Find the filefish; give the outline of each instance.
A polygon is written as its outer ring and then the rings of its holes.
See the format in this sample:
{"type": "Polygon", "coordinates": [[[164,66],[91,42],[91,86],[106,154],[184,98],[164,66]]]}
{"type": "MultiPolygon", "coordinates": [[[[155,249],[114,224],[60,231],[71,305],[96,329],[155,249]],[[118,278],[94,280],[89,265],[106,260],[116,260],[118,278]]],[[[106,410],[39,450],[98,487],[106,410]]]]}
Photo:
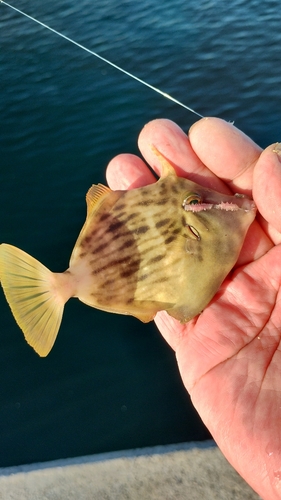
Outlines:
{"type": "Polygon", "coordinates": [[[0,244],[0,281],[13,314],[27,341],[40,356],[46,356],[54,344],[60,325],[65,304],[72,296],[93,307],[110,312],[135,316],[144,322],[151,321],[158,311],[165,310],[171,316],[184,323],[196,316],[207,306],[236,262],[248,229],[255,217],[256,209],[254,202],[242,195],[228,196],[199,185],[185,178],[178,177],[172,165],[154,147],[154,152],[161,158],[162,174],[156,183],[127,191],[123,190],[113,191],[101,184],[91,186],[86,196],[87,216],[72,253],[68,270],[62,273],[53,273],[35,259],[23,251],[9,244],[0,244]]]}

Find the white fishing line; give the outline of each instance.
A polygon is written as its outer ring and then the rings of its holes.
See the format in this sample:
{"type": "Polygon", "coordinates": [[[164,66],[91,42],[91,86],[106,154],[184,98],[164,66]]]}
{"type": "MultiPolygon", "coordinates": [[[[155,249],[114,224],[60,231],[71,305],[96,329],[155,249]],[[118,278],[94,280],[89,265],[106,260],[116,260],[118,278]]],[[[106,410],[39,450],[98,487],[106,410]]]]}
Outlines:
{"type": "Polygon", "coordinates": [[[20,10],[8,3],[3,0],[0,0],[0,4],[1,3],[12,9],[22,15],[35,22],[45,28],[75,45],[85,51],[94,56],[123,73],[140,83],[146,86],[152,90],[160,94],[164,97],[172,101],[182,107],[193,113],[201,118],[204,118],[201,114],[197,112],[193,109],[179,101],[167,93],[163,91],[143,80],[131,73],[120,67],[114,63],[95,52],[65,35],[52,28],[44,23],[20,10]]]}

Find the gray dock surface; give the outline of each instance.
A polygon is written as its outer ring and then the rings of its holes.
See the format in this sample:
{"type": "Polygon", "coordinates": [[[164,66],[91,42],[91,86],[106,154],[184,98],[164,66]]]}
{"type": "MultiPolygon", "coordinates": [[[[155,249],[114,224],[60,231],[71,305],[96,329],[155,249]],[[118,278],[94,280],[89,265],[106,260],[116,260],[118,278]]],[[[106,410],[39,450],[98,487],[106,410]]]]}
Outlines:
{"type": "Polygon", "coordinates": [[[0,469],[0,500],[6,500],[191,500],[256,500],[261,499],[245,482],[229,464],[212,441],[201,443],[187,443],[96,455],[10,468],[0,469]]]}

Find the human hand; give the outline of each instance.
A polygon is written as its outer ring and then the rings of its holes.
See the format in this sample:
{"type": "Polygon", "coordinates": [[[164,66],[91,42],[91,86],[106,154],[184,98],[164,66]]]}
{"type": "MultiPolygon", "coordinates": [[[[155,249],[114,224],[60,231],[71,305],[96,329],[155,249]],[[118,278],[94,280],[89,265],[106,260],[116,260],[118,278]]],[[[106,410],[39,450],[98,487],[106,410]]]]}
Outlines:
{"type": "MultiPolygon", "coordinates": [[[[154,120],[144,127],[139,138],[139,147],[144,157],[159,175],[161,167],[160,161],[151,150],[151,143],[175,166],[178,174],[223,193],[239,192],[253,196],[259,210],[259,214],[249,230],[237,264],[206,309],[198,316],[186,324],[181,324],[165,312],[161,312],[156,315],[155,321],[161,333],[175,351],[181,375],[195,407],[225,456],[241,475],[263,498],[272,500],[281,498],[281,304],[280,299],[281,265],[281,155],[273,145],[263,151],[245,135],[233,126],[217,118],[207,118],[199,121],[190,129],[188,138],[174,123],[167,120],[154,120]]],[[[154,182],[155,178],[142,160],[132,155],[120,155],[110,162],[107,172],[108,183],[112,189],[128,189],[154,182]]]]}

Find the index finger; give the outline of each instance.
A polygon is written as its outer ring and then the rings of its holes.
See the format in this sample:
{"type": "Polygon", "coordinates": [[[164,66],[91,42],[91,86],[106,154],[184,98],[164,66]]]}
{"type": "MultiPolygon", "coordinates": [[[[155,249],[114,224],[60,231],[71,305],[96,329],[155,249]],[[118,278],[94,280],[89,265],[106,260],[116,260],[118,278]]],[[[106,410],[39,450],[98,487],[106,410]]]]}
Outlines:
{"type": "Polygon", "coordinates": [[[250,195],[253,184],[253,173],[255,165],[260,156],[262,149],[247,136],[231,124],[224,121],[218,118],[204,118],[192,126],[189,132],[189,138],[192,147],[201,160],[211,171],[222,179],[234,192],[238,191],[250,195]]]}

